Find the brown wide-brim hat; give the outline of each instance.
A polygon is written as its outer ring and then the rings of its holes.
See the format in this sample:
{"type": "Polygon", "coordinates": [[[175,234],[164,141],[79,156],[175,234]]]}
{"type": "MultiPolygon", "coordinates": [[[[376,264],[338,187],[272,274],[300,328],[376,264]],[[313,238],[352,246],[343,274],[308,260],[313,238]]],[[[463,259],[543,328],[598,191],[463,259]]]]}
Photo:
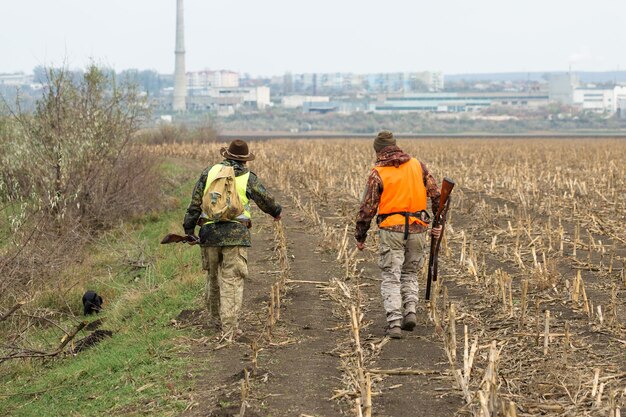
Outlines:
{"type": "Polygon", "coordinates": [[[248,146],[246,142],[242,140],[235,140],[230,143],[228,148],[223,147],[220,149],[220,153],[224,158],[233,160],[242,161],[251,161],[255,159],[255,155],[249,152],[248,146]]]}

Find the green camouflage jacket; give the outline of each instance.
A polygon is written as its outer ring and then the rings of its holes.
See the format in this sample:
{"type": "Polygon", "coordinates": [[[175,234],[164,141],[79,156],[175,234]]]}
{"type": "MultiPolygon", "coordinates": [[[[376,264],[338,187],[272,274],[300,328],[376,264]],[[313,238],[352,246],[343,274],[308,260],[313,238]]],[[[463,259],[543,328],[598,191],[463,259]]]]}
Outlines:
{"type": "MultiPolygon", "coordinates": [[[[201,246],[251,246],[250,233],[248,228],[240,222],[219,222],[217,223],[205,224],[201,227],[199,235],[201,246]]],[[[280,215],[282,208],[274,199],[254,173],[250,172],[246,193],[248,198],[254,201],[262,211],[274,217],[280,215]]],[[[201,206],[208,173],[212,166],[208,166],[202,173],[193,190],[191,202],[186,212],[183,225],[186,234],[195,234],[195,228],[202,213],[201,206]]],[[[241,162],[227,159],[220,163],[234,167],[236,177],[249,172],[248,168],[241,162]]]]}

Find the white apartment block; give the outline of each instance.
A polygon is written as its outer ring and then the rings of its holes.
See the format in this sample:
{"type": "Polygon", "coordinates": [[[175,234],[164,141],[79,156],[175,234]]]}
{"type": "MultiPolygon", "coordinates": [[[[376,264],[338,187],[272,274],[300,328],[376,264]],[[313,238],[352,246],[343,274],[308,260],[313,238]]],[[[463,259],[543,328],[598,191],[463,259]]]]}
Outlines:
{"type": "Polygon", "coordinates": [[[0,85],[11,86],[17,86],[28,85],[33,82],[33,76],[22,73],[13,73],[11,74],[0,74],[0,85]]]}
{"type": "Polygon", "coordinates": [[[202,70],[204,71],[187,72],[187,86],[191,89],[204,89],[212,87],[239,87],[239,74],[236,72],[224,70],[215,71],[209,70],[202,70]]]}
{"type": "Polygon", "coordinates": [[[605,88],[587,87],[581,86],[578,77],[574,74],[557,74],[550,77],[549,90],[550,101],[558,102],[567,105],[579,107],[584,110],[615,113],[619,109],[619,104],[622,100],[626,100],[626,85],[616,85],[610,88],[605,88]]]}
{"type": "Polygon", "coordinates": [[[600,112],[605,112],[615,113],[617,110],[620,102],[626,99],[626,86],[616,86],[610,89],[580,88],[573,89],[573,103],[585,110],[600,112]]]}
{"type": "Polygon", "coordinates": [[[211,110],[216,110],[219,114],[224,115],[233,114],[236,110],[244,108],[261,110],[271,105],[270,96],[270,87],[259,86],[257,87],[214,87],[202,89],[189,90],[190,93],[187,99],[189,109],[198,111],[211,110]]]}

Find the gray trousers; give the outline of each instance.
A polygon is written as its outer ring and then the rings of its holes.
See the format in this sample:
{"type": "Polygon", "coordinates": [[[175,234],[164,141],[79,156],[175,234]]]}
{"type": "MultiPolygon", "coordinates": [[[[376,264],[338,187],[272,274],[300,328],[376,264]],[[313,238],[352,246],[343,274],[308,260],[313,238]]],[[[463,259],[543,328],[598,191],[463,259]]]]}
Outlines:
{"type": "Polygon", "coordinates": [[[388,322],[402,319],[404,315],[415,311],[418,299],[418,274],[424,263],[424,250],[426,243],[425,233],[411,234],[405,242],[403,232],[393,232],[382,229],[378,232],[380,237],[379,264],[382,274],[381,293],[388,322]]]}

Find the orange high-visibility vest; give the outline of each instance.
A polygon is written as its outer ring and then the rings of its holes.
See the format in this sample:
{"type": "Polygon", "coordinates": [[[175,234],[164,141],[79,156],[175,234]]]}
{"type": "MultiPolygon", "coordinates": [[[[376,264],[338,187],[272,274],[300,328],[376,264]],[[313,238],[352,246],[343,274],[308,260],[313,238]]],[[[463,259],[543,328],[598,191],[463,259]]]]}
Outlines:
{"type": "MultiPolygon", "coordinates": [[[[409,161],[397,167],[393,166],[375,167],[381,178],[383,185],[383,189],[378,208],[378,215],[407,212],[412,213],[416,213],[427,209],[427,192],[423,180],[423,174],[420,162],[413,157],[409,161]]],[[[399,214],[396,214],[385,217],[378,227],[387,227],[405,224],[405,216],[399,214]]],[[[426,226],[427,224],[417,217],[409,216],[409,224],[418,223],[426,226]]]]}

